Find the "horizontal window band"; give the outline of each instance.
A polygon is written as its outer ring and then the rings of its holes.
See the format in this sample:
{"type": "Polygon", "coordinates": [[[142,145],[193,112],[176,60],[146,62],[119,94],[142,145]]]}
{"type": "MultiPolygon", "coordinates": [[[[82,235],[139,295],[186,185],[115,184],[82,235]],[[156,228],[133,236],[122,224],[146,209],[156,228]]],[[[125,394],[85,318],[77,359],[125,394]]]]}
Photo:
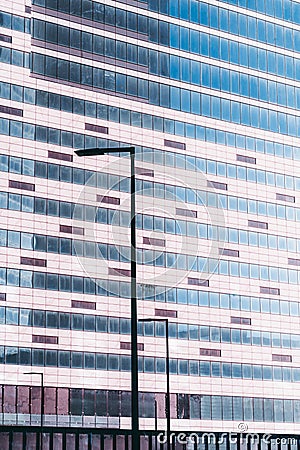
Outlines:
{"type": "MultiPolygon", "coordinates": [[[[12,365],[50,367],[77,369],[130,372],[131,368],[131,356],[127,355],[85,352],[65,350],[0,346],[0,365],[12,365]]],[[[242,364],[240,363],[221,363],[217,361],[177,359],[170,358],[170,374],[177,375],[224,378],[229,378],[253,380],[270,380],[296,383],[300,382],[300,368],[283,367],[279,366],[242,364]],[[283,371],[284,371],[286,379],[283,380],[283,371]]],[[[166,373],[166,363],[165,358],[143,356],[139,356],[138,361],[138,369],[140,373],[166,373]]],[[[36,336],[36,341],[43,338],[47,336],[36,336]]],[[[127,347],[126,343],[122,345],[127,347]]]]}
{"type": "Polygon", "coordinates": [[[85,59],[104,63],[116,66],[124,68],[148,74],[149,72],[148,68],[143,65],[139,64],[135,64],[125,60],[117,59],[107,56],[104,52],[103,54],[95,53],[78,49],[72,48],[61,43],[59,45],[50,42],[33,38],[31,41],[32,46],[46,49],[79,57],[85,59]]]}
{"type": "MultiPolygon", "coordinates": [[[[32,46],[43,48],[80,57],[79,58],[101,62],[119,67],[124,67],[139,72],[188,83],[217,91],[221,89],[228,93],[248,98],[283,106],[297,109],[296,93],[296,88],[281,82],[270,80],[262,77],[262,72],[256,69],[256,75],[247,75],[232,69],[221,68],[201,61],[196,61],[188,57],[177,56],[138,45],[128,44],[123,41],[104,37],[100,35],[84,32],[36,19],[34,21],[32,46]],[[267,95],[267,93],[275,91],[274,95],[267,95]],[[283,91],[285,95],[278,95],[283,91]]],[[[242,45],[235,42],[237,46],[243,48],[244,53],[248,53],[249,45],[242,45]]],[[[251,52],[255,51],[259,54],[262,50],[251,47],[251,52]]],[[[223,44],[228,45],[228,41],[223,38],[219,38],[223,44]]],[[[241,65],[245,66],[246,56],[241,65]]],[[[217,59],[215,54],[212,62],[217,59]]],[[[122,30],[118,28],[113,32],[122,30]]],[[[268,69],[266,65],[265,72],[268,69]]],[[[206,34],[202,32],[202,36],[206,34]]]]}
{"type": "MultiPolygon", "coordinates": [[[[134,37],[136,37],[170,47],[179,48],[179,42],[175,43],[176,38],[179,31],[184,32],[190,37],[191,29],[182,25],[172,27],[172,18],[168,17],[169,21],[159,19],[157,20],[143,15],[125,11],[116,7],[105,6],[100,9],[96,2],[89,2],[89,8],[85,11],[80,10],[74,11],[54,5],[52,9],[42,0],[35,0],[33,7],[33,11],[50,16],[53,15],[62,19],[77,23],[84,24],[92,27],[99,28],[98,22],[104,25],[100,28],[106,27],[113,32],[128,33],[135,33],[134,37]],[[117,24],[116,20],[116,14],[120,16],[117,24]]],[[[239,16],[243,17],[246,22],[240,31],[235,19],[227,17],[227,27],[224,26],[226,22],[223,22],[223,31],[226,33],[241,36],[246,39],[250,39],[253,44],[257,41],[273,45],[275,44],[275,31],[279,36],[286,31],[289,39],[276,39],[276,46],[280,48],[284,48],[297,51],[297,46],[293,40],[299,40],[299,31],[289,27],[276,24],[267,17],[262,20],[239,12],[239,16]],[[256,28],[264,29],[264,39],[260,34],[256,34],[256,28]]],[[[211,30],[217,30],[221,29],[212,22],[204,21],[205,13],[210,17],[208,10],[198,16],[202,19],[195,22],[204,25],[211,30]]],[[[213,15],[218,15],[221,11],[224,15],[229,14],[228,9],[218,6],[215,10],[213,15]]],[[[200,31],[195,31],[194,38],[199,40],[200,31]]],[[[189,44],[184,46],[184,50],[191,51],[189,44]]],[[[200,2],[201,8],[208,7],[206,3],[200,2]]],[[[216,37],[211,34],[210,39],[216,37]]],[[[183,20],[187,20],[186,16],[183,20]]]]}
{"type": "MultiPolygon", "coordinates": [[[[138,336],[146,336],[165,337],[165,325],[159,322],[168,320],[169,337],[172,339],[219,343],[244,344],[252,346],[292,349],[299,349],[299,336],[294,334],[288,334],[239,328],[216,327],[212,325],[189,324],[177,322],[170,319],[177,319],[177,310],[165,309],[161,308],[155,308],[155,316],[153,321],[146,323],[139,322],[138,327],[138,336]],[[155,317],[163,319],[155,321],[155,317]]],[[[50,329],[73,330],[83,332],[92,332],[125,335],[130,335],[131,331],[131,320],[127,318],[98,315],[92,315],[89,309],[81,308],[87,312],[80,313],[45,310],[37,310],[13,307],[0,306],[0,323],[4,325],[50,329]]],[[[142,300],[145,298],[139,296],[138,299],[142,300]]],[[[129,291],[128,299],[131,298],[129,291]]],[[[88,302],[91,306],[94,303],[88,302]]]]}
{"type": "MultiPolygon", "coordinates": [[[[130,247],[113,244],[109,244],[104,242],[84,241],[83,240],[31,233],[20,232],[17,230],[12,230],[0,229],[0,247],[16,248],[35,251],[68,255],[74,255],[97,259],[111,260],[123,262],[130,262],[130,247]]],[[[211,238],[209,225],[200,223],[195,237],[206,240],[213,239],[211,238]],[[203,226],[207,232],[203,235],[203,226]]],[[[84,235],[84,228],[60,225],[59,232],[69,234],[84,235]]],[[[115,210],[108,210],[104,209],[100,214],[111,214],[114,218],[113,224],[119,225],[117,220],[118,216],[115,210]]],[[[143,229],[150,230],[146,223],[142,226],[141,217],[137,216],[137,229],[143,229]]],[[[288,258],[288,265],[298,265],[298,259],[294,258],[288,258]]],[[[137,248],[140,263],[143,259],[143,249],[137,248]]],[[[155,217],[149,216],[147,219],[155,220],[155,217]]],[[[171,230],[160,230],[162,232],[167,233],[171,230]]],[[[129,216],[127,222],[123,220],[123,225],[129,222],[129,216]]],[[[179,255],[175,253],[167,253],[170,255],[179,255]]],[[[161,257],[165,257],[166,253],[163,253],[161,257]]],[[[163,240],[158,240],[161,245],[163,240]]],[[[238,232],[238,230],[232,230],[232,232],[238,232]]],[[[222,247],[219,251],[223,253],[222,247]]],[[[200,280],[204,283],[207,280],[200,280]]],[[[149,258],[144,261],[149,262],[149,258]]],[[[195,260],[196,265],[196,256],[194,256],[195,260]]],[[[103,221],[98,222],[103,224],[103,221]]],[[[159,231],[154,229],[152,231],[159,231]]]]}
{"type": "MultiPolygon", "coordinates": [[[[97,444],[104,433],[108,436],[114,435],[124,440],[124,436],[130,435],[130,431],[119,430],[115,433],[107,431],[108,424],[118,423],[122,417],[130,417],[131,392],[127,390],[107,389],[90,389],[63,387],[59,387],[47,384],[44,389],[45,397],[44,411],[47,416],[45,430],[47,425],[47,420],[59,424],[67,417],[77,423],[84,420],[84,415],[93,429],[92,421],[97,419],[97,423],[101,423],[106,432],[99,432],[82,428],[80,432],[83,441],[88,441],[88,434],[91,434],[93,443],[95,434],[97,444]]],[[[290,423],[299,422],[298,409],[300,400],[294,399],[215,395],[204,395],[200,392],[195,394],[179,393],[171,394],[172,403],[171,418],[184,419],[221,420],[228,421],[241,420],[259,422],[284,422],[283,417],[290,423]],[[282,415],[274,414],[278,405],[282,415]],[[249,416],[249,410],[254,412],[249,416]]],[[[2,395],[0,406],[4,414],[3,421],[9,418],[11,425],[16,425],[18,420],[22,420],[25,425],[30,425],[30,420],[41,411],[41,387],[36,385],[17,385],[1,384],[0,388],[2,395]],[[34,396],[34,403],[30,403],[30,397],[34,396]],[[25,413],[29,419],[24,418],[25,413]]],[[[141,418],[155,418],[155,404],[162,405],[158,410],[158,419],[165,419],[164,407],[166,398],[164,392],[149,392],[141,391],[139,394],[141,418]]],[[[271,434],[267,436],[272,444],[277,438],[284,442],[278,449],[282,450],[286,447],[287,434],[271,434]]],[[[53,428],[53,432],[58,439],[65,434],[67,442],[71,442],[67,438],[75,433],[53,428]]],[[[205,432],[190,433],[185,436],[196,436],[199,441],[206,442],[209,434],[205,432]]],[[[230,444],[230,433],[224,433],[218,432],[215,436],[226,444],[230,444]]],[[[24,430],[24,436],[37,436],[40,430],[24,430]]],[[[9,432],[9,426],[5,426],[0,434],[1,438],[5,439],[9,432]]],[[[259,434],[250,434],[253,440],[263,439],[267,435],[259,434]]],[[[296,446],[297,436],[291,434],[292,447],[296,446]]],[[[178,438],[182,439],[182,435],[178,432],[172,435],[174,440],[178,438]]],[[[148,367],[152,368],[151,361],[145,359],[148,367]]],[[[17,435],[13,431],[12,442],[17,435]]]]}
{"type": "Polygon", "coordinates": [[[198,116],[202,115],[218,120],[223,120],[227,122],[268,131],[276,131],[283,135],[288,135],[296,137],[300,137],[300,120],[297,115],[271,109],[272,105],[268,103],[268,108],[261,104],[257,106],[245,104],[241,101],[228,100],[211,94],[198,93],[188,89],[179,88],[137,77],[83,64],[70,62],[65,59],[61,59],[37,53],[32,53],[32,73],[41,76],[45,76],[57,82],[67,83],[71,86],[90,89],[96,92],[103,90],[111,95],[130,96],[137,100],[157,106],[165,107],[171,110],[178,110],[198,116]],[[279,122],[283,125],[275,130],[273,124],[279,122]],[[56,69],[62,67],[60,71],[56,69]]]}
{"type": "MultiPolygon", "coordinates": [[[[202,290],[197,290],[189,288],[185,289],[181,288],[170,288],[163,286],[144,285],[138,284],[138,299],[163,303],[193,305],[201,308],[205,307],[223,309],[235,311],[239,310],[244,311],[251,311],[255,313],[271,314],[276,315],[298,317],[300,316],[300,308],[298,302],[269,298],[250,297],[243,295],[213,292],[202,290]]],[[[131,298],[130,283],[121,281],[117,282],[113,281],[113,286],[117,285],[117,290],[111,286],[109,280],[98,280],[99,286],[97,292],[89,287],[89,282],[85,278],[84,285],[84,293],[87,295],[95,295],[108,297],[131,298]]],[[[71,283],[71,277],[63,275],[60,281],[60,290],[70,289],[71,283]]],[[[47,289],[44,281],[39,279],[40,275],[46,275],[39,273],[33,283],[32,287],[39,289],[47,289]]],[[[0,301],[6,301],[6,294],[1,292],[0,297],[0,301]]],[[[6,310],[6,306],[4,309],[0,309],[2,316],[2,321],[6,310]]],[[[19,324],[19,318],[14,324],[19,324]]],[[[22,282],[20,287],[25,287],[22,282]]],[[[29,315],[31,310],[26,310],[29,315]]]]}
{"type": "MultiPolygon", "coordinates": [[[[8,83],[0,82],[0,95],[4,98],[27,103],[58,110],[64,110],[78,114],[110,121],[123,123],[128,125],[150,129],[176,135],[178,132],[181,137],[183,129],[183,136],[202,141],[207,141],[256,152],[271,154],[280,157],[299,160],[300,155],[297,147],[294,147],[277,142],[269,141],[263,139],[259,139],[230,132],[225,132],[217,129],[213,129],[179,121],[172,120],[148,114],[143,114],[133,111],[115,107],[110,108],[106,105],[67,96],[63,96],[55,93],[18,86],[8,83]],[[16,97],[14,93],[17,88],[21,95],[16,97]],[[191,134],[190,132],[191,128],[195,131],[191,134]],[[120,120],[124,116],[124,121],[120,120]]],[[[196,158],[192,164],[189,163],[190,157],[188,157],[187,169],[192,170],[193,166],[196,167],[196,162],[201,171],[205,171],[203,164],[206,160],[202,158],[196,158]]],[[[272,172],[265,172],[268,176],[268,180],[271,179],[272,172]]],[[[169,159],[176,158],[178,154],[172,154],[172,158],[167,159],[167,165],[169,159]]],[[[242,166],[237,166],[239,171],[246,169],[242,166]]],[[[288,188],[294,188],[290,184],[286,183],[288,188]]],[[[211,165],[214,162],[208,160],[211,165]]],[[[159,160],[155,163],[160,163],[159,160]]]]}
{"type": "MultiPolygon", "coordinates": [[[[108,188],[110,183],[109,179],[109,175],[98,172],[92,172],[61,165],[51,164],[35,161],[30,159],[11,157],[2,154],[0,157],[0,171],[7,172],[11,172],[26,175],[34,176],[38,178],[47,178],[51,180],[58,180],[67,182],[71,182],[84,185],[92,174],[97,180],[97,187],[101,187],[108,188]],[[104,181],[107,177],[107,182],[104,181]]],[[[236,238],[231,242],[248,244],[250,233],[245,230],[239,230],[231,228],[222,228],[217,227],[217,230],[221,230],[221,234],[228,236],[227,240],[230,242],[230,236],[236,234],[236,238]],[[239,242],[238,233],[247,234],[246,240],[239,242]]],[[[300,251],[300,240],[297,245],[297,240],[280,236],[280,241],[285,243],[284,249],[297,252],[300,251]]],[[[278,241],[278,237],[274,235],[258,233],[256,241],[251,244],[257,246],[259,241],[265,242],[264,246],[268,247],[268,240],[278,241]]],[[[176,208],[176,214],[197,217],[197,211],[190,209],[176,208]]],[[[248,220],[248,226],[257,228],[268,229],[268,223],[259,221],[248,220]]],[[[185,222],[188,228],[195,225],[191,222],[185,222]]],[[[165,225],[158,231],[168,232],[165,225]]],[[[278,244],[274,243],[271,248],[279,249],[278,244]]],[[[203,230],[198,232],[198,237],[202,237],[203,230]]],[[[211,233],[204,232],[204,236],[211,233]]],[[[201,224],[203,228],[208,225],[201,224]]],[[[129,183],[126,192],[129,191],[129,183]]],[[[185,234],[182,228],[181,233],[185,234]]],[[[103,196],[98,197],[103,199],[103,196]]],[[[143,216],[138,215],[138,218],[143,216]]],[[[174,224],[173,228],[176,228],[174,224]]]]}
{"type": "MultiPolygon", "coordinates": [[[[279,205],[275,203],[264,202],[231,196],[221,196],[221,194],[213,193],[194,189],[194,195],[197,195],[197,203],[203,205],[208,201],[206,197],[209,193],[210,200],[208,206],[216,207],[217,201],[218,200],[224,209],[230,208],[230,209],[253,213],[257,212],[263,215],[278,216],[288,220],[296,220],[295,216],[297,212],[300,217],[300,208],[289,207],[284,205],[279,205]],[[257,205],[265,205],[265,212],[263,213],[259,210],[257,211],[257,205]],[[290,214],[294,214],[294,217],[290,218],[290,214]],[[283,213],[285,213],[285,217],[283,217],[283,213]]],[[[0,120],[0,134],[10,135],[10,127],[15,126],[15,122],[4,119],[0,120]]],[[[21,131],[24,126],[24,130],[29,133],[28,138],[34,139],[35,131],[35,125],[18,122],[21,131]]],[[[143,188],[143,184],[149,186],[149,182],[154,188],[157,184],[151,181],[143,182],[143,180],[137,180],[137,191],[142,192],[143,188]]],[[[164,189],[165,194],[167,192],[167,188],[170,190],[174,190],[174,195],[176,195],[175,186],[161,183],[159,186],[164,189]]],[[[70,140],[69,144],[73,145],[72,142],[73,137],[71,132],[55,130],[65,136],[70,140]]],[[[89,137],[85,136],[86,140],[91,140],[91,144],[95,145],[96,141],[96,138],[91,136],[89,137]]],[[[157,195],[154,190],[150,190],[147,188],[146,194],[151,195],[157,195]]],[[[186,202],[194,204],[195,202],[190,200],[186,194],[186,202]]],[[[48,129],[45,126],[45,130],[44,141],[46,137],[48,129]]],[[[186,188],[180,188],[186,193],[190,190],[186,188]]],[[[169,191],[166,195],[170,195],[169,191]]],[[[19,136],[22,137],[22,132],[19,136]]],[[[23,136],[24,139],[27,136],[23,136]]]]}

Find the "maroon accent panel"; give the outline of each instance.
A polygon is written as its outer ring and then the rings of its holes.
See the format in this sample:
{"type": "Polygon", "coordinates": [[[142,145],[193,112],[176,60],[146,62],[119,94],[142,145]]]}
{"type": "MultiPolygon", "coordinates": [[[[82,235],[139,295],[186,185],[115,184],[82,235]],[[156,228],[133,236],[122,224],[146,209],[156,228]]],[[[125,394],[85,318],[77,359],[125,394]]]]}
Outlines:
{"type": "MultiPolygon", "coordinates": [[[[10,43],[12,43],[12,37],[1,33],[0,36],[0,41],[10,43]]],[[[7,109],[12,110],[16,108],[12,108],[6,107],[7,109]]],[[[6,113],[11,114],[12,114],[14,113],[8,112],[6,113]]],[[[2,108],[0,105],[0,109],[2,108]]],[[[6,111],[2,111],[0,112],[4,112],[6,111]]],[[[22,110],[22,114],[23,116],[23,112],[22,110]]],[[[18,113],[17,115],[19,115],[18,113]]]]}
{"type": "MultiPolygon", "coordinates": [[[[157,403],[157,412],[158,418],[164,418],[165,420],[165,395],[161,393],[155,393],[155,399],[157,403]]],[[[173,417],[175,417],[174,415],[173,417]]]]}
{"type": "Polygon", "coordinates": [[[155,316],[160,317],[166,317],[177,318],[177,311],[173,310],[161,309],[155,308],[155,316]]]}
{"type": "Polygon", "coordinates": [[[25,414],[29,414],[30,412],[30,404],[29,406],[30,400],[30,393],[29,386],[18,386],[17,389],[17,412],[20,413],[25,414]]]}
{"type": "Polygon", "coordinates": [[[251,318],[237,317],[233,317],[232,315],[231,319],[231,323],[234,324],[247,325],[251,325],[251,318]]]}
{"type": "Polygon", "coordinates": [[[116,197],[107,196],[97,195],[97,201],[98,201],[102,203],[117,205],[120,205],[120,198],[116,197]]]}
{"type": "Polygon", "coordinates": [[[218,182],[214,181],[208,181],[207,183],[208,187],[212,187],[216,189],[225,190],[227,191],[228,189],[228,185],[225,183],[218,182]]]}
{"type": "Polygon", "coordinates": [[[0,434],[0,440],[2,447],[3,450],[9,450],[11,448],[10,445],[10,434],[9,432],[5,432],[1,431],[0,434]]]}
{"type": "Polygon", "coordinates": [[[67,388],[60,388],[60,386],[57,390],[57,414],[60,415],[67,415],[69,412],[69,389],[67,388]]]}
{"type": "Polygon", "coordinates": [[[48,158],[49,158],[66,161],[71,162],[73,162],[73,155],[70,155],[58,152],[48,150],[48,158]]]}
{"type": "Polygon", "coordinates": [[[3,408],[3,412],[6,413],[16,413],[16,387],[14,386],[4,385],[4,389],[3,408]]]}
{"type": "Polygon", "coordinates": [[[268,223],[254,220],[248,220],[248,226],[251,227],[264,229],[268,229],[268,223]]]}
{"type": "Polygon", "coordinates": [[[45,414],[56,414],[56,393],[57,389],[52,387],[53,388],[46,387],[44,388],[45,414]]]}
{"type": "Polygon", "coordinates": [[[288,264],[291,265],[300,266],[300,259],[288,258],[288,264]]]}
{"type": "Polygon", "coordinates": [[[0,293],[0,301],[6,301],[6,293],[0,293]]]}
{"type": "Polygon", "coordinates": [[[209,280],[205,280],[197,278],[189,277],[188,278],[188,285],[202,286],[209,287],[209,280]]]}
{"type": "Polygon", "coordinates": [[[164,146],[170,147],[172,148],[176,148],[182,150],[186,150],[186,144],[184,143],[179,142],[165,139],[164,142],[164,146]]]}
{"type": "Polygon", "coordinates": [[[243,155],[237,154],[236,156],[236,160],[242,162],[247,163],[256,164],[256,158],[243,155]]]}
{"type": "Polygon", "coordinates": [[[176,208],[176,214],[188,217],[192,217],[197,218],[197,211],[188,209],[180,208],[176,208]]]}
{"type": "Polygon", "coordinates": [[[75,227],[64,225],[60,225],[60,232],[67,233],[71,234],[84,235],[84,228],[79,227],[75,227]]]}
{"type": "Polygon", "coordinates": [[[40,414],[41,410],[41,387],[39,386],[32,386],[31,389],[31,414],[40,414]]]}
{"type": "Polygon", "coordinates": [[[221,351],[222,350],[218,349],[200,348],[200,355],[203,356],[210,356],[221,357],[221,351]]]}
{"type": "MultiPolygon", "coordinates": [[[[23,115],[23,110],[16,108],[6,106],[2,105],[0,105],[0,112],[2,113],[19,116],[22,117],[23,115]]],[[[1,40],[3,41],[5,39],[1,39],[1,37],[1,36],[5,36],[4,35],[0,35],[0,41],[1,40]]],[[[5,41],[8,42],[10,41],[5,41]]]]}
{"type": "Polygon", "coordinates": [[[284,355],[276,354],[272,354],[272,361],[285,362],[292,362],[292,356],[290,355],[284,355]]]}
{"type": "Polygon", "coordinates": [[[85,130],[91,131],[104,134],[108,134],[109,130],[108,127],[101,126],[93,124],[87,123],[85,123],[85,130]]]}
{"type": "Polygon", "coordinates": [[[219,253],[222,255],[235,257],[239,257],[239,252],[238,250],[228,249],[219,249],[219,253]]]}
{"type": "Polygon", "coordinates": [[[164,239],[153,238],[147,237],[143,237],[143,244],[157,246],[165,247],[166,244],[164,239]]]}
{"type": "Polygon", "coordinates": [[[288,202],[295,203],[295,196],[288,195],[279,193],[276,193],[276,200],[278,200],[288,202]]]}
{"type": "MultiPolygon", "coordinates": [[[[127,350],[131,350],[131,343],[129,342],[120,342],[120,349],[127,350]]],[[[143,351],[144,351],[144,344],[142,343],[138,343],[137,346],[138,346],[138,350],[143,351]]]]}
{"type": "Polygon", "coordinates": [[[56,336],[50,336],[36,335],[32,335],[32,342],[37,343],[43,343],[58,344],[58,337],[56,336]]]}
{"type": "Polygon", "coordinates": [[[138,175],[153,177],[154,177],[154,170],[145,168],[141,168],[137,167],[135,169],[135,173],[138,175]]]}
{"type": "Polygon", "coordinates": [[[96,310],[96,303],[94,302],[90,302],[82,301],[72,300],[72,307],[75,308],[81,308],[85,309],[96,310]]]}
{"type": "Polygon", "coordinates": [[[109,275],[118,275],[130,277],[131,275],[131,271],[126,269],[113,268],[109,268],[109,275]]]}
{"type": "Polygon", "coordinates": [[[280,295],[280,289],[278,288],[274,288],[261,286],[260,289],[260,293],[264,294],[279,295],[280,295]]]}
{"type": "Polygon", "coordinates": [[[25,6],[25,13],[31,13],[31,7],[26,5],[25,6]]]}
{"type": "Polygon", "coordinates": [[[35,184],[22,182],[11,180],[9,180],[9,187],[13,188],[26,190],[31,191],[35,191],[35,184]]]}
{"type": "Polygon", "coordinates": [[[46,267],[47,265],[47,260],[36,258],[21,257],[20,260],[20,264],[37,266],[40,267],[46,267]]]}

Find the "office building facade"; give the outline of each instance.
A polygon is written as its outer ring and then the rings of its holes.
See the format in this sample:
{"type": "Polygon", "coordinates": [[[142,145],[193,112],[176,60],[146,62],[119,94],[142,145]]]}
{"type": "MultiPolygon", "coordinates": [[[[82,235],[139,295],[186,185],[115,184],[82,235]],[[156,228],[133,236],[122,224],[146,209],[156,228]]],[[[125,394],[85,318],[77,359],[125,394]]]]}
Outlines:
{"type": "MultiPolygon", "coordinates": [[[[170,353],[171,425],[175,433],[225,433],[223,442],[201,442],[192,448],[245,448],[246,441],[229,437],[244,432],[296,437],[294,441],[271,441],[280,448],[297,449],[300,419],[299,240],[297,223],[300,219],[297,192],[300,188],[300,2],[295,0],[139,0],[102,1],[80,0],[10,0],[0,6],[1,134],[0,250],[2,257],[0,272],[0,311],[1,331],[0,354],[1,437],[4,448],[34,448],[43,414],[44,448],[128,448],[131,423],[130,294],[130,163],[124,155],[80,158],[73,152],[78,149],[135,146],[137,187],[138,319],[152,318],[154,322],[138,323],[140,430],[165,430],[166,354],[165,323],[156,319],[168,319],[170,353]]],[[[142,446],[148,449],[156,440],[145,436],[142,446]]],[[[261,440],[259,448],[268,448],[269,443],[261,440]]]]}

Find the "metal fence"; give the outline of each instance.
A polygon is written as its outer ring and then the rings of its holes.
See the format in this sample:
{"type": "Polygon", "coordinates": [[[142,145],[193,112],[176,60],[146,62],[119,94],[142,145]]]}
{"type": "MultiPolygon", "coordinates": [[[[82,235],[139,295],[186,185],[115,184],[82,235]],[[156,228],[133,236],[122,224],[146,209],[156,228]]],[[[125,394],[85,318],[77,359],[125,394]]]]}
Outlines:
{"type": "MultiPolygon", "coordinates": [[[[40,427],[0,426],[0,450],[136,450],[131,446],[131,430],[83,428],[56,428],[44,427],[42,437],[40,427]]],[[[171,450],[300,450],[300,435],[267,435],[251,433],[247,434],[239,434],[203,432],[177,432],[171,434],[171,450]]],[[[140,437],[141,450],[167,450],[166,437],[164,432],[143,431],[140,437]]]]}

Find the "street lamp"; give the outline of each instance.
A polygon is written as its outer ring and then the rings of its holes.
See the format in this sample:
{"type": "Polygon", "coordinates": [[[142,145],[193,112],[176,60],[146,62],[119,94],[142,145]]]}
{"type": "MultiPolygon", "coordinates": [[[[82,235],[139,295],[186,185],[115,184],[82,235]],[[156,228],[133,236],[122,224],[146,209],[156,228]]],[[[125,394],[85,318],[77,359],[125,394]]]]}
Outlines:
{"type": "Polygon", "coordinates": [[[36,375],[40,376],[41,380],[41,399],[40,418],[40,446],[41,450],[43,450],[43,428],[44,408],[44,374],[41,372],[25,372],[24,375],[36,375]]]}
{"type": "Polygon", "coordinates": [[[131,185],[130,189],[131,197],[131,391],[132,395],[131,404],[132,430],[132,450],[140,450],[139,416],[138,393],[138,359],[137,336],[137,303],[136,268],[136,228],[135,205],[136,190],[135,175],[135,147],[115,147],[113,148],[97,148],[77,150],[74,152],[79,156],[102,156],[107,154],[122,153],[130,153],[131,169],[131,185]]]}
{"type": "Polygon", "coordinates": [[[165,327],[166,349],[166,368],[167,386],[166,399],[165,397],[166,403],[165,408],[167,423],[167,450],[171,449],[170,437],[171,435],[171,425],[170,402],[170,371],[169,348],[169,323],[168,318],[147,318],[143,319],[139,319],[139,322],[145,323],[156,322],[160,322],[165,323],[165,327]]]}

